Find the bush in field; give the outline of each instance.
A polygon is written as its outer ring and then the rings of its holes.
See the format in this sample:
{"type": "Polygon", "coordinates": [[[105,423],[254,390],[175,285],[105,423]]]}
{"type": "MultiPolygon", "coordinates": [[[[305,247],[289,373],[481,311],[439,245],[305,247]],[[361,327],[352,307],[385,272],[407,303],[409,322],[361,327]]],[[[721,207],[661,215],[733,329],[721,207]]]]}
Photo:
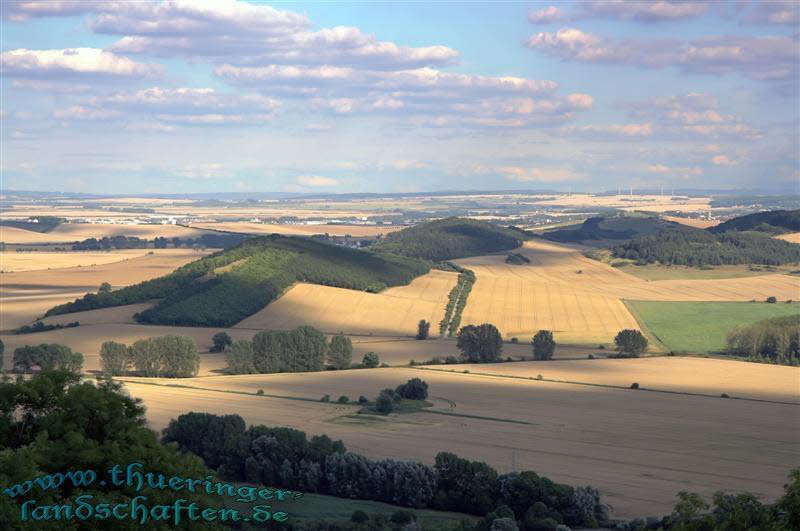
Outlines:
{"type": "Polygon", "coordinates": [[[380,365],[380,361],[378,355],[374,352],[368,352],[364,355],[362,363],[365,368],[375,368],[380,365]]]}
{"type": "Polygon", "coordinates": [[[14,370],[24,372],[28,372],[37,368],[44,371],[51,370],[63,370],[73,372],[77,372],[82,369],[83,359],[83,355],[77,352],[73,352],[69,347],[58,344],[41,344],[37,346],[25,346],[15,349],[13,359],[14,370]]]}
{"type": "Polygon", "coordinates": [[[383,389],[376,400],[375,405],[375,409],[380,413],[385,415],[390,413],[394,411],[396,402],[395,399],[395,394],[394,390],[388,389],[383,389]]]}
{"type": "Polygon", "coordinates": [[[774,296],[770,296],[766,298],[766,302],[772,304],[777,303],[777,298],[774,296]]]}
{"type": "Polygon", "coordinates": [[[225,332],[220,332],[215,334],[212,339],[213,345],[209,352],[217,353],[222,352],[228,347],[232,344],[232,338],[225,332]]]}
{"type": "Polygon", "coordinates": [[[252,342],[248,340],[239,340],[232,343],[226,352],[226,358],[229,372],[236,374],[252,374],[257,372],[254,364],[253,347],[252,342]]]}
{"type": "Polygon", "coordinates": [[[535,360],[551,360],[555,350],[556,344],[553,338],[552,332],[548,330],[541,330],[536,333],[532,339],[532,345],[533,355],[535,360]]]}
{"type": "Polygon", "coordinates": [[[419,378],[412,378],[405,383],[398,386],[395,391],[399,396],[405,399],[416,400],[423,400],[427,398],[428,394],[428,384],[419,378]]]}
{"type": "Polygon", "coordinates": [[[337,369],[345,369],[350,368],[352,361],[353,347],[351,339],[343,335],[337,335],[331,338],[331,339],[328,351],[328,360],[331,366],[337,369]]]}
{"type": "Polygon", "coordinates": [[[502,352],[502,338],[497,328],[493,325],[488,323],[477,326],[473,325],[468,325],[461,328],[458,333],[457,345],[463,356],[470,362],[491,362],[498,361],[502,352]]]}
{"type": "Polygon", "coordinates": [[[644,335],[639,330],[631,329],[626,329],[621,331],[616,335],[615,340],[616,347],[619,352],[628,356],[637,357],[646,351],[648,346],[648,341],[644,335]]]}
{"type": "Polygon", "coordinates": [[[112,376],[123,375],[129,371],[131,360],[131,354],[130,350],[126,345],[112,341],[107,341],[102,344],[100,352],[101,368],[104,373],[112,376]]]}
{"type": "Polygon", "coordinates": [[[424,340],[429,337],[430,323],[424,319],[419,321],[418,325],[418,329],[416,337],[417,340],[424,340]]]}
{"type": "Polygon", "coordinates": [[[133,365],[143,376],[158,377],[191,377],[196,375],[199,369],[199,355],[194,341],[190,337],[184,336],[168,335],[159,337],[144,339],[135,342],[131,348],[131,356],[133,365]]]}

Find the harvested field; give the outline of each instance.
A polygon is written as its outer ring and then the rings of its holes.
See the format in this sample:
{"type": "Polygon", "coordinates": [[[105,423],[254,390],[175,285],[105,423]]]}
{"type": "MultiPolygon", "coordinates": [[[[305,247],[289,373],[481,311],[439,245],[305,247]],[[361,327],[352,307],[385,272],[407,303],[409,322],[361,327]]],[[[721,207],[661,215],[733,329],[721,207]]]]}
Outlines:
{"type": "Polygon", "coordinates": [[[326,234],[338,236],[368,237],[387,234],[401,229],[403,227],[395,226],[344,225],[324,225],[320,224],[310,225],[288,224],[272,224],[241,222],[230,222],[228,223],[199,223],[192,225],[193,228],[206,229],[252,234],[269,234],[276,233],[286,235],[306,236],[318,234],[326,234]]]}
{"type": "Polygon", "coordinates": [[[626,194],[611,196],[598,196],[587,194],[574,194],[566,196],[558,196],[553,199],[535,202],[540,205],[583,207],[611,207],[629,211],[643,211],[656,212],[679,211],[683,212],[704,211],[710,210],[710,197],[700,198],[689,198],[654,195],[640,195],[630,196],[626,194]]]}
{"type": "Polygon", "coordinates": [[[773,295],[783,300],[800,298],[800,280],[788,275],[774,274],[737,278],[695,280],[685,279],[647,281],[601,262],[584,257],[577,246],[568,246],[535,240],[527,242],[516,251],[528,257],[532,263],[524,265],[505,264],[505,255],[492,255],[456,260],[459,264],[474,271],[477,279],[462,318],[462,324],[494,323],[505,337],[529,336],[539,329],[553,329],[557,340],[575,343],[610,342],[621,328],[637,328],[635,321],[620,299],[680,301],[738,301],[761,300],[773,295]]]}
{"type": "Polygon", "coordinates": [[[80,267],[108,264],[147,255],[148,249],[126,249],[124,250],[102,251],[53,252],[49,251],[23,252],[0,252],[0,272],[8,272],[46,270],[82,266],[80,267]]]}
{"type": "Polygon", "coordinates": [[[286,329],[307,323],[325,332],[368,335],[409,336],[416,334],[419,319],[429,320],[435,328],[443,317],[449,293],[457,281],[457,273],[433,270],[428,273],[416,278],[407,286],[394,287],[377,294],[305,283],[296,284],[280,298],[262,310],[238,323],[235,327],[266,329],[286,329]]]}
{"type": "Polygon", "coordinates": [[[776,238],[784,240],[789,242],[792,243],[800,244],[800,232],[795,232],[797,233],[792,233],[784,234],[776,236],[776,238]]]}
{"type": "Polygon", "coordinates": [[[11,329],[31,322],[53,306],[73,300],[91,291],[96,291],[102,282],[108,282],[114,287],[122,287],[167,274],[178,267],[204,256],[207,252],[184,249],[165,249],[148,251],[146,255],[102,265],[48,270],[26,271],[0,274],[0,330],[11,329]]]}
{"type": "MultiPolygon", "coordinates": [[[[530,469],[564,483],[596,485],[614,509],[614,516],[627,517],[669,513],[678,491],[688,489],[709,496],[717,490],[747,490],[771,500],[780,494],[791,465],[800,459],[800,410],[794,405],[714,398],[434,371],[393,368],[300,374],[226,376],[159,382],[164,384],[192,385],[210,390],[176,388],[136,383],[125,383],[132,395],[144,399],[150,424],[160,430],[170,419],[190,410],[223,414],[240,413],[248,423],[286,426],[343,439],[348,448],[374,458],[417,459],[430,464],[438,451],[449,451],[490,464],[506,473],[514,460],[518,469],[530,469]],[[323,395],[375,396],[381,388],[394,387],[412,377],[422,377],[429,383],[434,411],[387,417],[355,416],[358,407],[314,401],[323,395]],[[310,400],[286,400],[269,395],[303,398],[310,400]],[[236,393],[253,393],[262,388],[266,396],[236,393]]],[[[611,373],[622,379],[622,367],[605,371],[600,367],[612,360],[593,360],[599,374],[611,373]]],[[[707,386],[711,389],[722,384],[713,379],[707,386]]],[[[798,370],[786,367],[767,367],[787,371],[798,370]]],[[[738,364],[746,373],[751,364],[738,364]]],[[[558,362],[537,363],[550,366],[558,362]]]]}
{"type": "Polygon", "coordinates": [[[689,218],[669,216],[663,216],[662,219],[673,222],[679,223],[688,226],[696,228],[704,229],[718,225],[722,221],[716,220],[709,220],[693,218],[689,218]]]}

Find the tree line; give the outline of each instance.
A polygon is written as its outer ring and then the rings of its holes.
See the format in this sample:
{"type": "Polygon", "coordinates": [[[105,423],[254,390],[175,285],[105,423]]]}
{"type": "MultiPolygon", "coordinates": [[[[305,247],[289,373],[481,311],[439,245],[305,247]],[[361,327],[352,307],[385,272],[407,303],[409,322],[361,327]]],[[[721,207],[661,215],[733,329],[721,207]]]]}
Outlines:
{"type": "Polygon", "coordinates": [[[595,527],[607,521],[607,510],[601,502],[597,490],[591,487],[574,487],[556,483],[531,471],[501,474],[485,463],[467,460],[447,452],[438,453],[433,466],[411,461],[373,460],[347,450],[342,441],[335,441],[324,435],[308,437],[303,431],[288,428],[257,426],[248,427],[239,415],[220,416],[206,413],[189,413],[172,420],[164,431],[163,442],[177,444],[180,449],[197,454],[226,480],[250,482],[342,497],[380,501],[418,509],[429,508],[485,516],[498,512],[511,515],[527,529],[554,528],[560,524],[572,526],[595,527]]]}
{"type": "Polygon", "coordinates": [[[100,356],[101,366],[103,373],[112,376],[124,375],[134,373],[141,376],[175,378],[196,376],[199,370],[200,359],[195,342],[188,336],[167,335],[138,340],[130,346],[112,341],[104,342],[101,347],[100,356]]]}
{"type": "Polygon", "coordinates": [[[463,311],[466,305],[467,300],[476,279],[474,272],[454,265],[458,268],[459,274],[457,282],[449,294],[444,316],[439,324],[440,336],[446,333],[451,336],[454,335],[459,328],[463,311]]]}
{"type": "Polygon", "coordinates": [[[326,369],[326,360],[330,368],[337,369],[351,368],[353,348],[350,338],[340,335],[335,336],[328,342],[324,334],[311,326],[302,326],[289,331],[272,330],[259,332],[250,340],[240,340],[232,342],[226,353],[228,371],[233,374],[242,374],[321,371],[326,369]]]}
{"type": "Polygon", "coordinates": [[[783,364],[796,365],[800,364],[800,315],[770,318],[747,326],[740,326],[729,333],[726,339],[726,349],[728,354],[757,360],[783,364]]]}
{"type": "Polygon", "coordinates": [[[138,237],[121,235],[109,237],[95,238],[89,238],[72,245],[72,250],[81,251],[120,249],[139,249],[152,247],[158,249],[187,247],[220,248],[225,249],[239,244],[248,238],[248,235],[229,233],[210,233],[203,234],[197,238],[163,237],[157,237],[151,240],[143,239],[138,237]]]}

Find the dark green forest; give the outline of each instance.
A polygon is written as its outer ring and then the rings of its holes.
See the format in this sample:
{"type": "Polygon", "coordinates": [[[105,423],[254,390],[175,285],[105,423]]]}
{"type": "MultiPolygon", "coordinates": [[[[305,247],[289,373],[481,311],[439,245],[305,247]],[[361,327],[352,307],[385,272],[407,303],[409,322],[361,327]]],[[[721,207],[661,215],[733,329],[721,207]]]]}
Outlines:
{"type": "Polygon", "coordinates": [[[572,226],[566,228],[547,231],[541,235],[545,239],[562,243],[579,243],[583,241],[602,240],[627,240],[640,235],[651,234],[677,225],[676,223],[665,221],[655,217],[628,217],[624,216],[609,218],[597,216],[587,219],[580,225],[576,227],[572,226]]]}
{"type": "Polygon", "coordinates": [[[745,264],[779,265],[800,262],[800,245],[773,238],[762,233],[754,232],[738,232],[734,231],[715,234],[706,230],[687,227],[675,227],[652,235],[642,236],[611,248],[613,256],[635,260],[642,264],[655,263],[701,267],[706,266],[745,264]]]}
{"type": "Polygon", "coordinates": [[[42,216],[38,217],[32,217],[27,220],[0,220],[0,226],[12,227],[35,232],[46,233],[51,231],[66,220],[63,218],[48,216],[42,216]]]}
{"type": "Polygon", "coordinates": [[[800,231],[800,210],[776,210],[767,212],[760,212],[739,217],[732,219],[708,229],[711,232],[717,234],[732,231],[754,231],[763,232],[771,234],[779,234],[789,232],[796,232],[800,231]]]}
{"type": "Polygon", "coordinates": [[[512,227],[508,228],[476,220],[454,217],[420,224],[389,234],[372,246],[374,250],[405,256],[421,258],[433,261],[440,261],[510,250],[520,246],[529,236],[525,231],[512,227]]]}
{"type": "Polygon", "coordinates": [[[168,275],[110,292],[91,293],[73,302],[54,307],[47,312],[47,316],[161,299],[155,306],[136,315],[137,321],[145,323],[190,326],[230,326],[261,309],[274,300],[293,283],[298,281],[376,293],[390,286],[403,285],[429,270],[427,262],[412,258],[358,250],[332,245],[306,238],[271,235],[249,239],[237,246],[208,256],[179,268],[168,275]]]}

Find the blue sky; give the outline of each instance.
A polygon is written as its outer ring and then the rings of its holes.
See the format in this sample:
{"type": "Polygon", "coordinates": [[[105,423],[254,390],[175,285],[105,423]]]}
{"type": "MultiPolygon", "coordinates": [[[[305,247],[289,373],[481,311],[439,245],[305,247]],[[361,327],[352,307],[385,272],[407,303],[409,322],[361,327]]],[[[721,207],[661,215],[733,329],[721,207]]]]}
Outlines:
{"type": "Polygon", "coordinates": [[[15,0],[2,2],[1,166],[3,189],[82,191],[95,193],[253,191],[332,192],[422,191],[448,189],[546,189],[601,191],[621,186],[732,189],[798,189],[798,81],[800,8],[793,2],[622,1],[463,3],[454,2],[378,3],[241,2],[236,0],[76,1],[15,0]]]}

